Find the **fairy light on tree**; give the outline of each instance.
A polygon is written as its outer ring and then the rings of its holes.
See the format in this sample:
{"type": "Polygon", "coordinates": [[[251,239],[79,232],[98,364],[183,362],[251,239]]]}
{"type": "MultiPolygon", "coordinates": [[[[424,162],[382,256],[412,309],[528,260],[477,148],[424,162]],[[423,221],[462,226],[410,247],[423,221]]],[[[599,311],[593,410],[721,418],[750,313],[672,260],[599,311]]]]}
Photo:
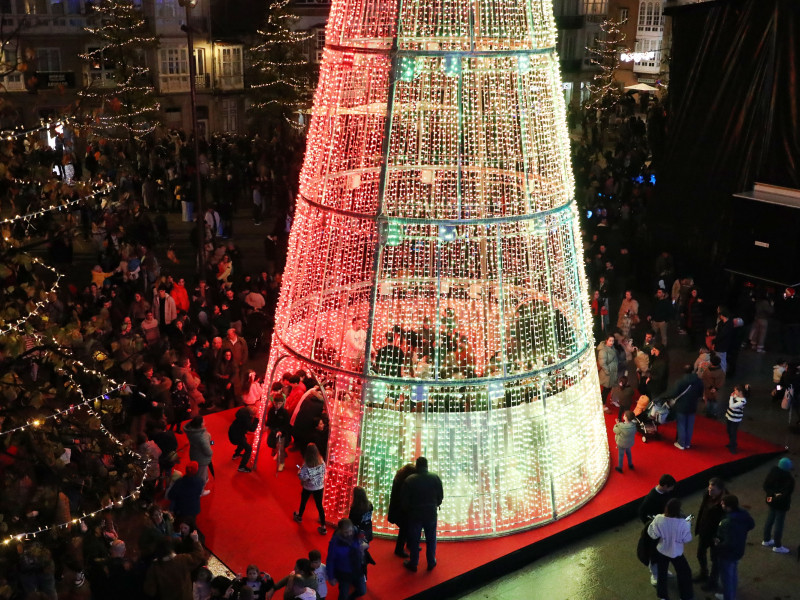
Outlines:
{"type": "Polygon", "coordinates": [[[157,46],[157,39],[151,35],[148,25],[139,8],[130,0],[103,0],[92,7],[93,14],[100,24],[95,27],[85,27],[86,31],[96,38],[97,47],[80,56],[89,66],[89,72],[104,73],[105,67],[113,69],[113,81],[97,78],[91,79],[88,86],[80,91],[79,109],[87,119],[89,130],[98,137],[129,139],[141,137],[153,131],[156,126],[159,107],[145,62],[145,52],[157,46]]]}
{"type": "Polygon", "coordinates": [[[589,90],[589,97],[585,107],[589,109],[611,110],[617,104],[622,95],[621,85],[617,82],[615,76],[620,64],[620,58],[622,54],[628,55],[629,51],[624,45],[627,35],[620,29],[626,22],[607,19],[600,24],[601,33],[595,41],[595,45],[587,48],[591,63],[599,69],[588,86],[589,90]]]}
{"type": "Polygon", "coordinates": [[[394,531],[386,519],[392,479],[398,467],[424,454],[446,487],[438,531],[447,538],[492,536],[541,525],[578,508],[603,486],[609,466],[607,438],[601,407],[574,190],[552,4],[500,0],[490,3],[443,3],[427,0],[393,3],[372,0],[333,1],[319,83],[316,93],[266,378],[301,369],[334,385],[324,391],[331,422],[325,504],[332,521],[346,514],[354,484],[365,487],[374,504],[374,529],[382,535],[394,531]],[[347,333],[357,316],[368,324],[365,348],[351,348],[347,333]]]}
{"type": "Polygon", "coordinates": [[[286,9],[291,0],[276,0],[269,3],[264,24],[258,31],[257,44],[250,49],[251,95],[253,99],[251,110],[254,115],[274,123],[287,121],[297,126],[297,113],[309,108],[317,71],[306,55],[307,45],[313,34],[308,31],[293,31],[292,27],[299,18],[286,9]]]}

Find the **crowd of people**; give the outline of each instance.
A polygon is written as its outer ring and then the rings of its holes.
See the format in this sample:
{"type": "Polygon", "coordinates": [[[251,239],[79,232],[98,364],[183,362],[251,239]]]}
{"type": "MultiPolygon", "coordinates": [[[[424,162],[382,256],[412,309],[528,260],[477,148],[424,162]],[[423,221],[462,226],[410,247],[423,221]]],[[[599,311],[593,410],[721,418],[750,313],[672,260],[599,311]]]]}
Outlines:
{"type": "MultiPolygon", "coordinates": [[[[206,209],[199,215],[191,140],[178,131],[144,143],[87,140],[65,131],[55,148],[16,140],[2,143],[7,177],[0,180],[0,197],[21,214],[75,197],[75,192],[59,186],[46,190],[33,181],[43,168],[56,168],[63,179],[117,185],[106,201],[81,203],[75,211],[55,212],[38,221],[36,232],[25,219],[9,225],[9,235],[25,240],[44,232],[50,263],[70,271],[76,231],[95,247],[92,269],[51,293],[43,315],[70,334],[64,341],[74,356],[128,383],[121,410],[105,419],[125,447],[151,460],[144,472],[77,430],[53,448],[32,441],[4,446],[3,490],[2,514],[22,519],[69,523],[92,502],[101,507],[136,491],[137,475],[144,481],[124,542],[115,521],[119,508],[67,527],[50,546],[34,539],[19,542],[4,559],[11,578],[0,582],[0,598],[21,590],[55,598],[56,579],[71,571],[78,590],[89,580],[93,598],[270,598],[281,589],[285,598],[322,599],[336,583],[340,599],[364,595],[373,509],[363,489],[355,488],[349,518],[337,522],[323,564],[321,551],[312,548],[286,577],[274,579],[253,564],[237,579],[210,575],[196,522],[213,468],[214,448],[202,417],[215,410],[239,407],[228,432],[240,473],[250,473],[251,433],[258,426],[254,405],[264,395],[270,396],[264,423],[267,443],[281,471],[291,450],[301,454],[299,504],[293,519],[302,523],[309,498],[315,502],[319,534],[329,534],[322,501],[328,440],[325,387],[303,371],[283,373],[277,382],[263,382],[252,368],[252,355],[263,352],[277,301],[300,144],[277,135],[268,140],[215,137],[201,144],[200,172],[206,209]],[[265,232],[264,270],[247,274],[234,237],[233,216],[237,209],[249,210],[255,225],[274,221],[276,229],[265,232]],[[195,221],[194,246],[202,251],[204,268],[192,282],[179,275],[178,262],[195,259],[176,255],[166,213],[180,210],[184,219],[195,221]],[[51,468],[31,474],[23,467],[44,452],[49,452],[45,464],[81,473],[83,487],[61,490],[51,468]],[[190,447],[183,474],[176,471],[182,434],[190,447]],[[111,496],[93,488],[99,479],[111,480],[111,496]]],[[[782,342],[788,353],[800,342],[800,302],[789,289],[780,299],[771,288],[744,287],[733,308],[708,302],[688,272],[679,273],[671,254],[662,251],[649,270],[651,252],[644,217],[655,183],[651,146],[663,136],[663,107],[655,102],[646,120],[620,112],[612,121],[584,112],[573,154],[579,203],[585,216],[586,260],[603,403],[618,413],[619,472],[625,455],[631,470],[635,420],[645,408],[640,399],[672,398],[678,427],[677,448],[690,450],[695,415],[701,402],[707,415],[726,419],[730,452],[737,452],[737,432],[746,404],[748,386],[736,386],[728,401],[721,397],[727,378],[733,377],[742,345],[764,352],[771,317],[776,313],[784,323],[782,342]],[[668,354],[677,336],[689,338],[699,357],[670,388],[668,354]]],[[[425,531],[427,569],[436,567],[436,512],[442,501],[441,483],[423,459],[402,468],[394,479],[388,520],[400,527],[395,551],[410,572],[418,569],[421,532],[425,531]]],[[[713,479],[696,523],[702,547],[701,574],[731,597],[747,512],[713,479]],[[710,531],[714,519],[728,525],[710,531]],[[704,556],[711,549],[711,571],[704,556]]],[[[675,563],[682,594],[688,591],[681,545],[689,541],[678,502],[666,503],[676,482],[664,479],[656,490],[663,505],[647,506],[648,536],[660,538],[649,559],[660,598],[665,596],[667,562],[675,563]]],[[[781,531],[790,493],[785,483],[769,485],[770,518],[763,543],[782,553],[781,531]]],[[[354,323],[346,361],[359,365],[364,359],[364,323],[354,323]]],[[[394,339],[388,338],[384,356],[375,368],[391,375],[400,363],[394,339]]],[[[778,385],[800,387],[800,363],[783,367],[778,385]]],[[[453,340],[454,372],[469,366],[468,351],[453,340]]],[[[19,266],[4,278],[19,284],[30,280],[30,274],[19,266]]],[[[20,382],[52,374],[19,372],[20,382]]],[[[17,425],[4,414],[3,431],[17,425]]]]}
{"type": "MultiPolygon", "coordinates": [[[[738,563],[745,555],[748,532],[755,528],[755,521],[746,509],[740,505],[739,497],[729,492],[723,479],[716,477],[710,478],[696,515],[688,515],[683,512],[681,500],[676,495],[677,481],[670,475],[665,473],[639,506],[638,515],[644,525],[637,549],[637,558],[650,569],[650,582],[656,589],[658,598],[668,598],[668,580],[670,563],[674,568],[681,600],[692,600],[695,596],[692,583],[699,583],[702,591],[714,593],[717,600],[736,600],[738,585],[738,563]],[[694,577],[684,552],[685,545],[692,541],[692,520],[697,543],[696,557],[700,569],[694,577]]],[[[795,484],[792,461],[784,456],[769,471],[763,483],[763,490],[768,512],[763,528],[761,546],[778,554],[790,553],[789,549],[781,544],[785,516],[790,507],[795,484]]]]}

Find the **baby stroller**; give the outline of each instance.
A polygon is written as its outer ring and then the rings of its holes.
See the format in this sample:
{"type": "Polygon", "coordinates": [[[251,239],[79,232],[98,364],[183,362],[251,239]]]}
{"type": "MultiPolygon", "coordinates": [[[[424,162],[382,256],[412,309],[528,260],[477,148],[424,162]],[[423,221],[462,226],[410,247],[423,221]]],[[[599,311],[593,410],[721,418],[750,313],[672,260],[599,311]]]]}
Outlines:
{"type": "Polygon", "coordinates": [[[667,422],[670,408],[667,402],[662,400],[653,400],[648,403],[646,408],[635,420],[637,426],[637,430],[641,433],[643,443],[647,442],[649,438],[655,438],[659,437],[658,426],[667,422]]]}

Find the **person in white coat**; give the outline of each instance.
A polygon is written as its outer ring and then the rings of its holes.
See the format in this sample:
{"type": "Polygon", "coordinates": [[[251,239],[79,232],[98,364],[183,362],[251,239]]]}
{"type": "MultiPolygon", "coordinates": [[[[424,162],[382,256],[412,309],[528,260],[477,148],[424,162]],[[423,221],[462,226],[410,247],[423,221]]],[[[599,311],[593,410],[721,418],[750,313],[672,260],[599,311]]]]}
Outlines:
{"type": "Polygon", "coordinates": [[[657,596],[661,599],[668,598],[667,584],[669,563],[674,564],[681,600],[693,600],[694,596],[693,591],[691,570],[687,560],[684,555],[684,545],[692,540],[690,521],[681,515],[681,503],[679,499],[673,498],[666,503],[664,514],[656,515],[648,527],[648,534],[653,540],[658,540],[655,558],[657,566],[657,596]]]}

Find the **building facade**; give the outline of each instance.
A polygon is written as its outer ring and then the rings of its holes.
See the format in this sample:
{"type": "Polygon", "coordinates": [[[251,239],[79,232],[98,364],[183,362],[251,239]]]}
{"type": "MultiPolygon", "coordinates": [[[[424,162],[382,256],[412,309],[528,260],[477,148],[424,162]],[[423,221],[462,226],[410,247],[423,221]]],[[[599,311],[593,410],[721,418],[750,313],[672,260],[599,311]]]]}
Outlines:
{"type": "MultiPolygon", "coordinates": [[[[97,24],[98,17],[92,10],[90,0],[0,0],[3,23],[4,64],[24,63],[21,69],[3,76],[3,126],[36,123],[40,119],[67,112],[70,105],[77,99],[79,90],[89,86],[113,85],[114,65],[101,60],[89,64],[79,56],[98,47],[98,41],[84,29],[97,24]]],[[[190,17],[194,40],[194,55],[189,58],[187,36],[182,28],[186,23],[186,13],[177,0],[135,0],[142,10],[152,34],[159,37],[159,47],[147,53],[145,60],[161,103],[162,123],[169,128],[190,129],[189,59],[194,60],[197,68],[196,80],[198,123],[201,134],[243,131],[245,117],[244,42],[241,36],[215,30],[211,16],[217,1],[199,0],[190,17]]]]}

